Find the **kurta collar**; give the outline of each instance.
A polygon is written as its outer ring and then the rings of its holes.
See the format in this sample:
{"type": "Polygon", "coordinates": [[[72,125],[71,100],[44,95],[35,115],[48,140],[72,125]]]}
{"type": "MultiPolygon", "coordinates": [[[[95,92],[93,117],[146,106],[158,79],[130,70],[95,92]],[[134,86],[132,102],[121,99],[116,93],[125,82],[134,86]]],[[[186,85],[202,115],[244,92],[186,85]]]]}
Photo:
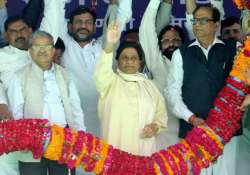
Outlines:
{"type": "MultiPolygon", "coordinates": [[[[219,38],[215,37],[213,43],[207,48],[209,48],[214,45],[217,44],[224,44],[225,46],[225,43],[221,40],[219,38]]],[[[197,39],[187,47],[197,46],[201,48],[203,48],[197,39]]]]}

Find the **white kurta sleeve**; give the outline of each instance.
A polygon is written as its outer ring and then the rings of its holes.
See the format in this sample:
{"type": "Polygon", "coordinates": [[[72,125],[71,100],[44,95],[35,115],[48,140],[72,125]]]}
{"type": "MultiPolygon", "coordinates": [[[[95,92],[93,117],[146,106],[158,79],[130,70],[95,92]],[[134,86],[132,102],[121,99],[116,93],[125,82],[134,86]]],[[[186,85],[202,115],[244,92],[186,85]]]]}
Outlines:
{"type": "Polygon", "coordinates": [[[115,73],[113,71],[112,67],[113,57],[113,53],[108,53],[108,54],[104,51],[101,52],[100,58],[97,62],[95,68],[94,74],[94,78],[97,90],[100,94],[101,97],[105,96],[106,92],[108,92],[109,88],[110,88],[113,81],[115,77],[115,73]]]}
{"type": "Polygon", "coordinates": [[[167,100],[167,104],[169,107],[168,109],[177,117],[185,120],[188,121],[189,117],[194,114],[188,109],[188,108],[185,104],[182,97],[182,89],[184,72],[183,71],[183,66],[182,57],[179,49],[177,49],[173,54],[170,69],[170,74],[168,77],[166,90],[165,88],[165,95],[167,100]]]}
{"type": "Polygon", "coordinates": [[[211,0],[211,4],[219,10],[221,16],[221,20],[224,19],[225,15],[225,13],[223,5],[223,0],[211,0]]]}
{"type": "Polygon", "coordinates": [[[118,21],[120,26],[120,30],[122,31],[126,29],[126,24],[131,20],[132,16],[132,0],[120,0],[118,6],[115,4],[111,4],[109,5],[104,19],[103,30],[102,36],[98,38],[98,41],[102,43],[106,40],[106,33],[107,27],[109,23],[116,20],[118,21]]]}
{"type": "Polygon", "coordinates": [[[167,3],[163,2],[160,5],[157,15],[156,22],[156,27],[157,35],[159,35],[159,34],[164,27],[170,23],[172,10],[172,4],[167,3]]]}
{"type": "Polygon", "coordinates": [[[9,107],[12,112],[14,119],[21,119],[23,118],[24,108],[24,98],[22,93],[22,89],[20,80],[15,76],[13,76],[13,80],[10,83],[7,90],[7,94],[9,102],[9,107]]]}
{"type": "Polygon", "coordinates": [[[186,21],[185,24],[184,24],[188,34],[189,40],[191,40],[195,39],[195,37],[193,31],[193,27],[191,21],[193,19],[193,15],[191,14],[185,13],[186,17],[186,21]]]}
{"type": "Polygon", "coordinates": [[[167,74],[168,64],[170,64],[170,62],[166,57],[165,61],[164,58],[159,47],[158,42],[158,38],[156,30],[156,21],[157,11],[160,4],[160,0],[151,0],[143,16],[139,30],[139,36],[140,42],[145,53],[145,58],[146,64],[150,72],[151,72],[153,76],[153,80],[156,84],[157,86],[160,90],[162,92],[165,85],[166,80],[165,77],[167,74]]]}
{"type": "Polygon", "coordinates": [[[7,104],[7,101],[4,87],[1,81],[0,84],[0,104],[7,104]]]}
{"type": "Polygon", "coordinates": [[[41,22],[39,30],[43,30],[49,33],[53,36],[54,41],[55,43],[59,35],[59,31],[60,31],[62,26],[61,25],[60,26],[61,22],[59,22],[64,14],[61,14],[65,11],[63,10],[65,1],[64,3],[62,0],[61,0],[44,0],[44,15],[41,22]]]}
{"type": "Polygon", "coordinates": [[[100,42],[100,44],[105,43],[103,42],[107,40],[106,39],[107,27],[109,23],[116,20],[118,8],[118,5],[114,4],[109,4],[111,5],[108,5],[107,11],[105,16],[104,19],[102,34],[98,39],[98,42],[100,42]]]}
{"type": "Polygon", "coordinates": [[[122,32],[125,28],[126,24],[127,23],[131,20],[132,16],[132,0],[119,0],[119,2],[117,14],[117,19],[119,22],[120,24],[120,28],[122,32]]]}
{"type": "Polygon", "coordinates": [[[69,91],[70,97],[69,95],[71,107],[73,120],[74,122],[75,129],[79,130],[83,130],[86,131],[86,127],[84,121],[84,115],[83,111],[81,107],[81,103],[79,95],[75,85],[73,81],[74,80],[70,80],[69,85],[69,91]]]}

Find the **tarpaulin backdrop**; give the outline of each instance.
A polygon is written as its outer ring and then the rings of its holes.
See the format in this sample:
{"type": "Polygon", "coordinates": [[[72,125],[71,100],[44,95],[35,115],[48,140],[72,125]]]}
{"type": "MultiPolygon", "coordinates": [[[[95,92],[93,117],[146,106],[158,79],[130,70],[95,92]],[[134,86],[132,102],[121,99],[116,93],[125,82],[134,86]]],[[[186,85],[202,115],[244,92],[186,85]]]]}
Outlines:
{"type": "MultiPolygon", "coordinates": [[[[136,28],[138,28],[139,25],[144,11],[147,5],[150,0],[133,0],[133,18],[127,26],[127,29],[136,28]]],[[[172,20],[170,24],[183,26],[185,22],[185,1],[187,0],[175,0],[173,1],[173,5],[172,20]]],[[[104,18],[109,0],[97,0],[97,10],[96,8],[97,16],[97,35],[100,35],[102,26],[103,26],[103,18],[104,18]]],[[[29,0],[8,0],[8,14],[12,16],[14,15],[18,15],[24,7],[29,0]]],[[[67,12],[66,17],[68,17],[70,12],[78,6],[81,5],[85,5],[89,7],[91,6],[91,0],[67,0],[67,2],[66,6],[67,12]]],[[[232,0],[224,0],[224,7],[226,16],[230,16],[233,15],[238,16],[239,12],[233,4],[232,0]]],[[[208,3],[211,1],[209,0],[197,0],[197,3],[208,3]]]]}

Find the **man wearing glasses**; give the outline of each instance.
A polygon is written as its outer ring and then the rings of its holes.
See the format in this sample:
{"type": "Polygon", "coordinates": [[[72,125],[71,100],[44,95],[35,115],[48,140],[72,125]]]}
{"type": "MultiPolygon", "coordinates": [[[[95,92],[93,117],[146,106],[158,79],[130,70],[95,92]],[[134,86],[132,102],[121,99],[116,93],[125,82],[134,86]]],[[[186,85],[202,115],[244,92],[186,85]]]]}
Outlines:
{"type": "MultiPolygon", "coordinates": [[[[83,112],[81,108],[79,95],[71,78],[61,66],[53,63],[53,58],[55,50],[53,38],[49,33],[42,31],[36,31],[30,39],[28,52],[32,60],[30,64],[17,71],[8,88],[8,93],[9,105],[15,119],[32,118],[48,119],[50,124],[56,124],[62,127],[66,127],[68,126],[73,129],[80,130],[85,130],[83,112]]],[[[69,171],[65,165],[43,158],[40,160],[35,160],[30,152],[20,152],[18,157],[19,161],[19,167],[20,175],[35,175],[39,174],[46,175],[48,170],[49,175],[68,175],[69,171]]],[[[76,174],[73,170],[71,174],[76,174]]]]}
{"type": "MultiPolygon", "coordinates": [[[[85,6],[80,6],[71,13],[68,23],[63,17],[62,21],[60,37],[66,45],[65,51],[62,57],[62,64],[65,68],[71,72],[76,83],[77,89],[78,89],[84,111],[87,117],[85,121],[87,126],[87,130],[97,136],[101,135],[100,134],[100,126],[98,117],[97,112],[97,107],[98,95],[93,78],[93,74],[96,62],[98,59],[101,52],[104,35],[96,40],[94,37],[96,30],[96,15],[94,11],[89,8],[85,6]]],[[[121,26],[125,27],[126,22],[130,20],[132,13],[132,0],[111,0],[106,15],[103,25],[103,34],[105,34],[106,25],[117,17],[117,20],[121,22],[121,26]]]]}
{"type": "MultiPolygon", "coordinates": [[[[166,76],[168,76],[169,69],[170,63],[171,58],[174,51],[181,46],[185,39],[184,33],[179,26],[173,26],[169,25],[171,15],[172,5],[172,0],[165,0],[161,2],[160,0],[150,0],[141,22],[139,30],[139,36],[140,42],[145,53],[145,58],[146,66],[151,76],[149,76],[160,91],[163,95],[163,91],[166,86],[166,76]]],[[[168,129],[157,136],[157,149],[163,149],[169,146],[177,143],[179,139],[178,136],[178,132],[179,124],[177,119],[168,113],[168,129]]],[[[167,109],[169,107],[166,105],[167,109]]]]}
{"type": "MultiPolygon", "coordinates": [[[[204,5],[202,6],[197,6],[193,13],[193,18],[191,22],[193,27],[193,32],[195,36],[195,41],[185,44],[175,51],[172,58],[170,69],[170,74],[168,77],[168,85],[166,89],[166,94],[168,102],[170,106],[169,108],[174,115],[180,118],[180,124],[179,137],[183,138],[192,128],[192,127],[204,124],[210,108],[212,108],[214,100],[220,90],[224,86],[225,78],[227,77],[232,66],[233,60],[236,50],[235,43],[228,42],[224,42],[216,37],[216,32],[219,26],[220,18],[220,14],[217,9],[209,5],[204,5]]],[[[212,169],[202,171],[205,174],[219,174],[228,175],[227,171],[225,167],[218,162],[212,169]]]]}
{"type": "MultiPolygon", "coordinates": [[[[54,38],[58,38],[59,29],[60,25],[56,25],[58,20],[61,18],[60,11],[61,13],[61,5],[60,1],[56,0],[30,0],[27,6],[26,10],[22,16],[10,17],[5,21],[4,26],[5,30],[4,34],[5,38],[9,45],[4,47],[0,49],[0,80],[1,78],[0,95],[0,119],[9,119],[13,118],[12,112],[9,112],[8,100],[4,101],[6,94],[5,94],[8,83],[12,81],[12,76],[15,71],[26,65],[30,63],[27,50],[28,48],[28,40],[32,33],[32,20],[37,21],[36,18],[40,14],[35,10],[40,3],[44,2],[44,14],[40,25],[40,29],[51,33],[54,38]]],[[[0,165],[1,169],[0,174],[3,175],[14,175],[19,174],[17,169],[18,169],[16,157],[16,153],[12,153],[0,156],[0,165]]]]}

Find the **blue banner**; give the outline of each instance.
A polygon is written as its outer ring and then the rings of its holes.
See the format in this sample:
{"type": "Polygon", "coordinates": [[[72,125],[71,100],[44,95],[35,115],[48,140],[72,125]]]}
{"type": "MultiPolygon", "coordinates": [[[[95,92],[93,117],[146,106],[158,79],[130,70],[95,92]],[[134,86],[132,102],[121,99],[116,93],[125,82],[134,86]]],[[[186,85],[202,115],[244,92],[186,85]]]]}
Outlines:
{"type": "MultiPolygon", "coordinates": [[[[127,28],[131,29],[134,28],[138,28],[145,9],[149,1],[150,0],[133,0],[133,17],[129,24],[128,23],[127,28]]],[[[186,20],[185,19],[185,1],[187,0],[174,0],[173,3],[173,8],[171,24],[174,25],[178,25],[183,26],[186,20]]],[[[109,1],[110,0],[98,0],[97,3],[97,10],[96,8],[97,15],[97,19],[96,23],[97,27],[97,34],[101,34],[101,29],[103,25],[103,19],[105,15],[109,1]]],[[[29,0],[8,0],[7,9],[8,7],[8,14],[11,16],[20,14],[25,5],[27,4],[29,0]]],[[[85,5],[89,7],[91,6],[91,0],[68,0],[66,6],[66,17],[68,17],[71,11],[80,5],[85,5]]],[[[233,3],[232,0],[224,0],[224,7],[226,16],[232,16],[230,15],[239,16],[240,11],[236,9],[236,8],[233,3]]],[[[197,0],[197,3],[204,4],[204,3],[208,3],[211,1],[209,0],[197,0]]]]}

